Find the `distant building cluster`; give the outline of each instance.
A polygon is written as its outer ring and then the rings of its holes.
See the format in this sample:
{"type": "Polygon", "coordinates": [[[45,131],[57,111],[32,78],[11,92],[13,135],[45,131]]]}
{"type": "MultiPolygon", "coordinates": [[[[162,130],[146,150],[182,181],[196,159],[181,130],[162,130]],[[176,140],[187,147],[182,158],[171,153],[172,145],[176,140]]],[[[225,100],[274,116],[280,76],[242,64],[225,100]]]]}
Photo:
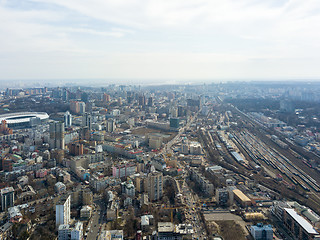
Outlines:
{"type": "Polygon", "coordinates": [[[306,87],[300,94],[295,86],[290,89],[252,86],[244,83],[235,88],[231,83],[214,84],[154,86],[114,85],[99,87],[77,87],[73,86],[42,88],[10,89],[0,92],[0,187],[1,213],[0,239],[33,239],[40,236],[58,240],[109,239],[163,240],[174,239],[228,239],[234,236],[236,240],[252,238],[256,240],[286,239],[289,235],[294,239],[320,240],[319,194],[320,190],[319,180],[320,158],[317,106],[310,107],[310,102],[320,99],[313,90],[306,87]],[[296,109],[298,99],[309,106],[302,109],[296,109]],[[264,107],[260,109],[255,105],[264,103],[264,107]],[[299,125],[289,120],[297,119],[299,125]],[[276,101],[276,108],[270,102],[276,101]],[[305,205],[297,204],[293,199],[305,205]]]}

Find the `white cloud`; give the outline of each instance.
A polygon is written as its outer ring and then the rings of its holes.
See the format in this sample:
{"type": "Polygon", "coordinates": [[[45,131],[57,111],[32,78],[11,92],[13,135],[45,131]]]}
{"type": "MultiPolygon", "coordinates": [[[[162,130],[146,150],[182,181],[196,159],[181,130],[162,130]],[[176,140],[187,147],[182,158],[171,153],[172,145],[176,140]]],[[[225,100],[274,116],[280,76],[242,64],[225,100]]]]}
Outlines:
{"type": "Polygon", "coordinates": [[[14,59],[20,58],[15,67],[23,69],[20,75],[45,76],[46,69],[52,75],[63,78],[75,76],[118,77],[148,78],[156,75],[169,78],[169,76],[185,78],[189,76],[195,78],[200,75],[204,78],[229,76],[240,77],[259,76],[259,71],[266,72],[268,77],[301,75],[312,76],[320,75],[313,62],[320,61],[320,4],[318,0],[197,0],[90,0],[28,0],[40,6],[33,10],[20,8],[8,7],[8,1],[1,0],[0,5],[0,62],[3,67],[0,74],[0,78],[17,75],[17,71],[6,70],[6,64],[15,64],[14,59]],[[32,64],[40,66],[44,70],[32,75],[32,64]],[[267,61],[254,61],[254,59],[264,59],[267,61]]]}

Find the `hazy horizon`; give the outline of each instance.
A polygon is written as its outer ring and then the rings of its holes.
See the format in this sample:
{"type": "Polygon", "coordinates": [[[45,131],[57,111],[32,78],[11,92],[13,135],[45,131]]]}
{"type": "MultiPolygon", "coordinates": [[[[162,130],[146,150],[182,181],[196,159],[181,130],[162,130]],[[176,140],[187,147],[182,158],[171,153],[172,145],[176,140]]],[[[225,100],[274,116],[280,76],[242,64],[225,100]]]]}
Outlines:
{"type": "Polygon", "coordinates": [[[87,87],[106,87],[112,85],[126,85],[147,87],[148,86],[167,86],[171,85],[184,86],[188,85],[217,84],[258,84],[262,83],[269,84],[288,84],[296,85],[297,84],[320,84],[320,79],[275,79],[271,80],[267,79],[238,79],[210,80],[202,79],[194,80],[190,79],[186,80],[181,79],[179,80],[157,79],[114,79],[54,79],[32,80],[28,79],[28,80],[21,79],[13,82],[2,80],[0,80],[1,88],[3,90],[7,88],[14,88],[47,87],[70,87],[74,86],[87,87]]]}

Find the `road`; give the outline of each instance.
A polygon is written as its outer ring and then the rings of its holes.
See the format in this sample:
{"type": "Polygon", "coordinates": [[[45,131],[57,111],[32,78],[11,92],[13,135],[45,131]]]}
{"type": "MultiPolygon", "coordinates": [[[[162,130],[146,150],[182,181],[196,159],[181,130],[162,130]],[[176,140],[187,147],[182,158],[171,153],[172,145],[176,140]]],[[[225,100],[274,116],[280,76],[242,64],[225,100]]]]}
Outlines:
{"type": "Polygon", "coordinates": [[[89,240],[93,240],[97,239],[97,237],[100,231],[100,226],[102,226],[103,218],[103,212],[102,203],[100,199],[101,198],[96,197],[95,202],[96,203],[95,205],[96,207],[90,220],[86,230],[87,234],[87,238],[85,238],[89,240]]]}
{"type": "Polygon", "coordinates": [[[191,119],[185,126],[181,128],[176,136],[170,141],[169,141],[163,149],[164,150],[161,150],[166,152],[171,150],[171,148],[177,141],[180,137],[182,133],[184,133],[185,130],[189,129],[189,128],[194,121],[195,120],[196,120],[198,115],[201,110],[201,108],[191,119]]]}
{"type": "Polygon", "coordinates": [[[186,223],[191,224],[192,224],[194,231],[193,238],[198,239],[206,239],[206,233],[198,211],[197,208],[197,204],[198,200],[196,195],[192,193],[185,181],[184,180],[182,187],[182,193],[180,193],[184,196],[182,202],[189,208],[185,208],[186,223]]]}
{"type": "MultiPolygon", "coordinates": [[[[181,203],[187,207],[184,210],[186,218],[186,223],[192,224],[194,232],[193,239],[206,239],[206,234],[197,209],[197,205],[198,199],[196,195],[191,191],[185,181],[187,174],[183,174],[183,183],[180,188],[179,181],[175,179],[179,193],[182,194],[182,199],[181,203]]],[[[165,154],[173,152],[171,148],[180,138],[183,133],[190,128],[191,124],[196,120],[198,115],[201,110],[195,114],[191,119],[184,127],[180,129],[178,134],[170,141],[166,145],[163,149],[161,153],[165,154]]],[[[184,169],[184,166],[178,162],[179,168],[184,169]]]]}

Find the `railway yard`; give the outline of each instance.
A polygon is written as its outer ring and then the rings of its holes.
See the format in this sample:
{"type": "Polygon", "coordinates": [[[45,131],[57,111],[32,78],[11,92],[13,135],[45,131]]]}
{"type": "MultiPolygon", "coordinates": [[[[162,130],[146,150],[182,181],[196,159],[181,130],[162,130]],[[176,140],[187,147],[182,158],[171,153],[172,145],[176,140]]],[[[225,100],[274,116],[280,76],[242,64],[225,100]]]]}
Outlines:
{"type": "MultiPolygon", "coordinates": [[[[277,137],[271,130],[264,127],[260,124],[230,105],[222,105],[219,114],[216,114],[216,123],[227,127],[219,129],[212,124],[207,126],[202,132],[203,138],[206,144],[208,152],[212,159],[216,159],[217,163],[229,169],[245,176],[249,176],[258,181],[263,185],[271,188],[285,197],[288,192],[288,196],[298,201],[307,204],[319,213],[320,209],[320,172],[313,168],[309,161],[308,154],[300,154],[304,149],[285,140],[280,140],[281,136],[277,137]],[[239,124],[231,125],[230,121],[238,122],[239,124]]],[[[320,162],[316,155],[313,160],[320,162]]]]}

